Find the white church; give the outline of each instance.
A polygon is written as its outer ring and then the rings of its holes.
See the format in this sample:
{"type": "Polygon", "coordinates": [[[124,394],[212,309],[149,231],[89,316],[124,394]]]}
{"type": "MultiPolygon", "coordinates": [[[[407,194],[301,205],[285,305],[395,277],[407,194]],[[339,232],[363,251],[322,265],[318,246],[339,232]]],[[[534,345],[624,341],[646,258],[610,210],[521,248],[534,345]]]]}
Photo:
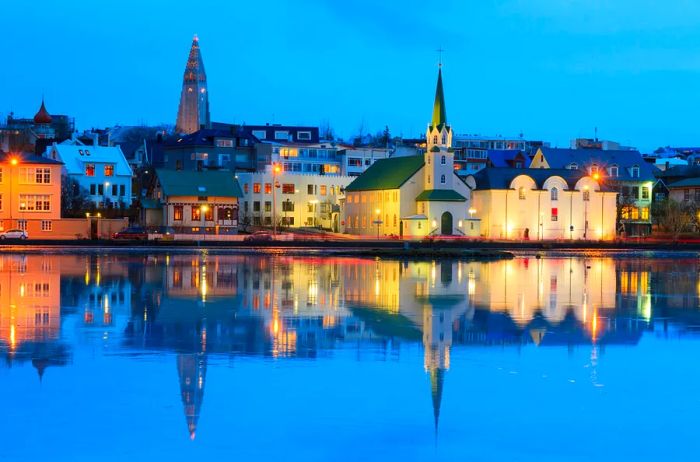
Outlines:
{"type": "Polygon", "coordinates": [[[454,154],[451,147],[453,131],[447,122],[441,70],[440,65],[431,123],[426,130],[426,151],[423,155],[387,158],[377,161],[346,188],[345,215],[344,223],[346,233],[356,235],[379,236],[398,236],[404,238],[419,238],[429,236],[479,236],[479,221],[470,217],[471,190],[454,171],[454,154]]]}

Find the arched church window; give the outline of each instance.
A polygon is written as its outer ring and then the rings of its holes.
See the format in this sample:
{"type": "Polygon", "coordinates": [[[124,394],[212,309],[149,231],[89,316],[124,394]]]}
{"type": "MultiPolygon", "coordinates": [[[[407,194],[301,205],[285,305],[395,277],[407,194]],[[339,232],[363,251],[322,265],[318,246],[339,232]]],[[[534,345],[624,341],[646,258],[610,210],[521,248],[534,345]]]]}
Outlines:
{"type": "Polygon", "coordinates": [[[550,192],[550,197],[551,201],[557,201],[558,199],[558,189],[555,187],[553,187],[550,192]]]}
{"type": "Polygon", "coordinates": [[[428,181],[427,181],[429,185],[431,182],[431,177],[429,174],[427,178],[428,181]]]}
{"type": "Polygon", "coordinates": [[[443,133],[442,138],[442,144],[446,144],[447,143],[447,139],[446,134],[443,133]]]}
{"type": "Polygon", "coordinates": [[[438,138],[436,134],[433,138],[433,144],[437,144],[438,142],[438,138]]]}
{"type": "Polygon", "coordinates": [[[441,157],[441,165],[445,165],[446,163],[446,157],[447,156],[443,155],[441,157]]]}
{"type": "Polygon", "coordinates": [[[445,184],[446,182],[446,176],[443,174],[440,179],[441,184],[445,184]]]}

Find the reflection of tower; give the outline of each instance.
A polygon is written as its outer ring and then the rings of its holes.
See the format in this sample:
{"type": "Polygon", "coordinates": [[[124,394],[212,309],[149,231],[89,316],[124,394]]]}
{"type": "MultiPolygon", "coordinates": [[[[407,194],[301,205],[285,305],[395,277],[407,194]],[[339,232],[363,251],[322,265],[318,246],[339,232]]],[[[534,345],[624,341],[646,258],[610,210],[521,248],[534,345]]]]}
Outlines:
{"type": "Polygon", "coordinates": [[[194,439],[203,399],[207,361],[205,353],[197,353],[193,354],[179,354],[177,357],[177,364],[182,400],[190,438],[194,439]]]}
{"type": "Polygon", "coordinates": [[[190,134],[201,129],[210,127],[210,119],[208,95],[207,80],[197,36],[195,35],[192,44],[183,78],[183,83],[176,125],[176,130],[180,133],[190,134]]]}

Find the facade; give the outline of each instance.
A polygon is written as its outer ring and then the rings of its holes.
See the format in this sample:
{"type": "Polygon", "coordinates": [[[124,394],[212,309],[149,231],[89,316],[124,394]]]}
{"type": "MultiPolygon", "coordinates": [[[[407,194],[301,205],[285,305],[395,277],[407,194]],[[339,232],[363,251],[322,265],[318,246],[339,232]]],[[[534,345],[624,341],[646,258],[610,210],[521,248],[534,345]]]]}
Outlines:
{"type": "Polygon", "coordinates": [[[490,165],[490,157],[493,152],[510,151],[528,153],[549,144],[541,141],[525,140],[522,135],[513,137],[473,135],[463,134],[454,136],[453,147],[455,151],[455,169],[459,175],[464,176],[475,173],[480,170],[490,165]]]}
{"type": "Polygon", "coordinates": [[[392,155],[392,151],[385,148],[365,148],[361,147],[357,148],[341,146],[338,151],[338,159],[340,163],[340,170],[342,175],[355,177],[360,175],[376,161],[382,159],[386,159],[392,155]]]}
{"type": "Polygon", "coordinates": [[[416,238],[439,235],[464,235],[479,236],[478,228],[468,216],[470,194],[469,187],[456,175],[454,167],[454,153],[451,148],[453,131],[447,122],[441,71],[440,67],[431,122],[426,131],[426,152],[422,155],[390,158],[378,160],[346,188],[345,229],[348,234],[371,236],[394,235],[406,238],[416,238]]]}
{"type": "Polygon", "coordinates": [[[176,125],[176,131],[179,133],[188,134],[193,133],[203,128],[210,128],[210,119],[207,78],[199,45],[198,37],[195,35],[192,43],[191,48],[184,73],[180,100],[176,125]]]}
{"type": "MultiPolygon", "coordinates": [[[[308,144],[317,144],[321,142],[319,134],[319,128],[310,126],[290,126],[278,124],[266,124],[264,125],[244,125],[240,127],[245,133],[253,136],[261,142],[295,143],[308,144]]],[[[227,124],[215,124],[215,128],[221,126],[227,124]]]]}
{"type": "Polygon", "coordinates": [[[263,171],[238,173],[237,178],[242,187],[243,195],[240,217],[247,224],[255,226],[272,226],[274,218],[282,226],[295,228],[304,227],[319,227],[337,232],[342,229],[341,218],[341,210],[344,200],[344,190],[354,178],[341,175],[328,175],[281,172],[274,174],[271,166],[263,171]]]}
{"type": "Polygon", "coordinates": [[[696,207],[700,206],[700,177],[695,177],[693,178],[687,178],[667,185],[669,197],[672,200],[681,204],[696,207]]]}
{"type": "Polygon", "coordinates": [[[586,149],[610,151],[618,151],[622,150],[627,151],[632,150],[636,150],[636,148],[622,145],[618,142],[609,140],[602,140],[597,138],[580,138],[572,139],[570,143],[571,149],[586,149]]]}
{"type": "Polygon", "coordinates": [[[75,140],[67,140],[63,142],[51,145],[44,154],[45,158],[63,163],[63,173],[74,180],[85,190],[89,200],[94,203],[97,208],[128,208],[132,202],[132,181],[133,173],[119,146],[100,146],[96,143],[92,145],[87,145],[75,140]]]}
{"type": "Polygon", "coordinates": [[[272,142],[263,142],[256,146],[257,168],[260,172],[270,165],[279,165],[283,172],[328,175],[342,175],[341,157],[336,146],[330,143],[314,143],[272,142]]]}
{"type": "Polygon", "coordinates": [[[61,162],[33,155],[11,155],[5,154],[0,156],[0,230],[18,229],[25,229],[31,238],[50,237],[61,217],[61,174],[62,166],[61,162]]]}
{"type": "Polygon", "coordinates": [[[546,240],[611,240],[615,238],[617,210],[617,192],[607,189],[583,170],[551,169],[487,168],[465,179],[472,188],[472,213],[481,220],[482,236],[489,239],[546,240]]]}
{"type": "Polygon", "coordinates": [[[156,169],[156,180],[142,213],[142,223],[146,226],[165,226],[174,228],[176,233],[225,234],[236,234],[238,226],[238,210],[239,198],[243,196],[240,187],[232,172],[225,170],[220,170],[185,172],[173,170],[156,169]]]}
{"type": "Polygon", "coordinates": [[[534,155],[530,164],[530,168],[544,168],[578,170],[582,170],[609,189],[618,192],[618,212],[617,232],[630,236],[650,235],[652,225],[651,216],[652,192],[656,179],[651,165],[646,162],[638,151],[628,150],[565,149],[549,148],[540,148],[534,155]]]}

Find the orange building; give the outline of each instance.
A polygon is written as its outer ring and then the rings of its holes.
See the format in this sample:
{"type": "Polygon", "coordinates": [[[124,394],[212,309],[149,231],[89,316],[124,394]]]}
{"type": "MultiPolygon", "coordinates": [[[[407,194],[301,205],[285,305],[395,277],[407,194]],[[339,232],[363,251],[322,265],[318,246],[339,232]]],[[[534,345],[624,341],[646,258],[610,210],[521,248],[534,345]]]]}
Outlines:
{"type": "Polygon", "coordinates": [[[32,238],[50,237],[55,226],[61,217],[61,185],[62,163],[48,158],[27,154],[0,154],[0,230],[17,229],[25,229],[32,238]]]}

